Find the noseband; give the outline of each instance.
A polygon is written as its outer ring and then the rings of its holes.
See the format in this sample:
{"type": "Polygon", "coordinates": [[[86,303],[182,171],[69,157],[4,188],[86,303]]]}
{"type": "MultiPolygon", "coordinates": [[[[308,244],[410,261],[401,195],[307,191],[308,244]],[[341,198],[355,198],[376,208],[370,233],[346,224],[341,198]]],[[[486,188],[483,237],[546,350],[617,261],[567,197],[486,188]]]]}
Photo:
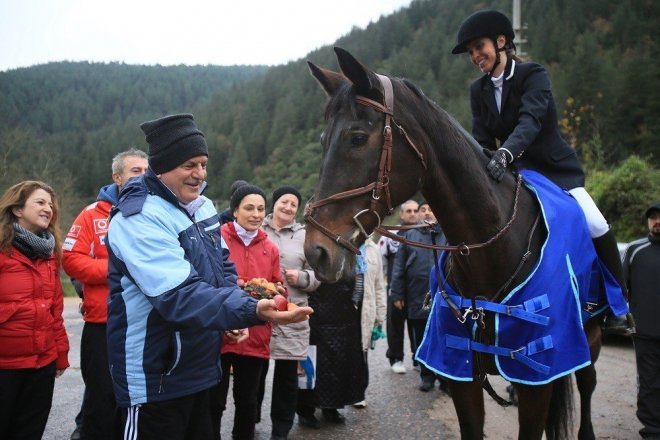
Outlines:
{"type": "Polygon", "coordinates": [[[408,145],[413,149],[425,170],[427,169],[424,157],[408,136],[404,129],[393,120],[394,109],[394,95],[391,81],[387,76],[376,74],[383,88],[385,105],[362,96],[357,96],[355,100],[357,104],[370,107],[379,112],[385,114],[385,123],[383,131],[383,143],[381,150],[377,179],[369,184],[361,187],[338,193],[317,201],[311,201],[306,205],[304,218],[306,222],[343,247],[356,254],[360,254],[358,248],[350,241],[338,234],[334,233],[314,219],[313,214],[314,209],[329,204],[371,192],[370,207],[359,212],[353,216],[353,220],[362,234],[366,237],[370,236],[359,219],[364,214],[371,214],[376,217],[377,225],[372,231],[380,227],[382,219],[377,211],[377,205],[384,198],[387,208],[388,216],[393,210],[389,182],[389,176],[392,164],[392,131],[391,124],[395,125],[406,140],[408,145]]]}

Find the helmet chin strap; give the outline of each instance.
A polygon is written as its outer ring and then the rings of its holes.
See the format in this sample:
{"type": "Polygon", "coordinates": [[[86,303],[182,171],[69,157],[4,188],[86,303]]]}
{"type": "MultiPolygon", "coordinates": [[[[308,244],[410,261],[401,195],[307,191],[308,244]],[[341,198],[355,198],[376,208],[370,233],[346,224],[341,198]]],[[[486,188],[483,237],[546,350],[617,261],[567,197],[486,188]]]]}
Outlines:
{"type": "Polygon", "coordinates": [[[504,47],[500,48],[498,47],[497,40],[496,38],[493,38],[494,47],[496,48],[496,60],[492,68],[488,74],[488,76],[492,76],[496,68],[501,64],[501,60],[500,53],[506,50],[506,43],[504,47]]]}

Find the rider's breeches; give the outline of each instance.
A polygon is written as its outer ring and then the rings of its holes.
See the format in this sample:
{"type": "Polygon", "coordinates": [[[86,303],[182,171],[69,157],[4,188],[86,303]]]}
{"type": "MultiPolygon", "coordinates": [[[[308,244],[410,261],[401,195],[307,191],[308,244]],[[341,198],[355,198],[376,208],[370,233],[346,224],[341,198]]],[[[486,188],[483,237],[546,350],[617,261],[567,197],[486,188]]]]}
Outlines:
{"type": "Polygon", "coordinates": [[[587,222],[591,238],[598,238],[608,232],[609,226],[606,220],[593,200],[584,187],[576,187],[568,191],[578,203],[584,212],[587,222]]]}

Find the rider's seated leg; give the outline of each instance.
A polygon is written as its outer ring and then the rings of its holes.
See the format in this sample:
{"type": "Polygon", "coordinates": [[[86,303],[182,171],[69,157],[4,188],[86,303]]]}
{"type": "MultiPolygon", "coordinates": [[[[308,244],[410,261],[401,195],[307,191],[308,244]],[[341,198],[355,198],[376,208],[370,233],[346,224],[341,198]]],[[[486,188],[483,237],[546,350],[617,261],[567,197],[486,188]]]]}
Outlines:
{"type": "MultiPolygon", "coordinates": [[[[600,211],[584,188],[575,188],[569,191],[576,200],[584,212],[597,255],[601,261],[607,268],[621,287],[624,297],[628,300],[628,294],[623,272],[621,261],[616,239],[606,220],[600,211]]],[[[624,334],[628,335],[634,332],[632,325],[631,319],[624,317],[616,317],[612,315],[610,310],[608,309],[605,314],[603,329],[607,332],[624,334]]]]}

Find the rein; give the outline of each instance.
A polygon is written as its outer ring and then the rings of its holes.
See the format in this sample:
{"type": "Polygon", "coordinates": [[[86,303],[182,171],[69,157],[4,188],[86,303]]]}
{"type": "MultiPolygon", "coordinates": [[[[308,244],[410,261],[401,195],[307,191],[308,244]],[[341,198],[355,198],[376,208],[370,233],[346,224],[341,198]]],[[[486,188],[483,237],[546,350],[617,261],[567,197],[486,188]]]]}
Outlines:
{"type": "Polygon", "coordinates": [[[506,234],[516,219],[520,190],[522,182],[522,178],[519,174],[516,181],[514,200],[514,204],[511,217],[502,229],[501,229],[493,236],[485,242],[474,244],[444,245],[428,244],[409,240],[402,236],[389,232],[392,230],[414,229],[416,228],[425,227],[425,225],[396,226],[382,225],[375,228],[374,231],[392,239],[411,246],[435,250],[444,250],[452,252],[457,252],[464,256],[468,256],[471,250],[483,248],[488,246],[496,241],[506,234]]]}
{"type": "Polygon", "coordinates": [[[385,115],[385,120],[378,174],[376,180],[367,185],[338,193],[317,201],[312,198],[305,208],[304,221],[309,224],[344,248],[357,255],[360,251],[351,241],[332,231],[317,221],[313,216],[314,209],[346,199],[353,198],[371,192],[370,207],[360,211],[353,216],[353,220],[362,234],[367,238],[375,232],[408,245],[429,249],[457,252],[464,256],[469,255],[471,250],[486,247],[501,238],[510,228],[516,217],[520,190],[522,179],[519,174],[516,184],[513,213],[506,225],[492,237],[484,242],[475,244],[443,245],[432,245],[408,240],[389,231],[394,230],[409,229],[405,227],[382,225],[382,220],[376,209],[384,194],[388,215],[392,213],[393,209],[389,184],[389,177],[392,167],[392,124],[397,127],[400,133],[405,139],[417,156],[424,169],[428,170],[424,156],[405,131],[394,119],[394,100],[393,87],[390,79],[386,76],[377,74],[383,89],[385,105],[362,96],[356,96],[355,100],[357,104],[369,107],[385,115]],[[364,214],[373,214],[376,218],[376,225],[369,234],[358,217],[364,214]]]}

